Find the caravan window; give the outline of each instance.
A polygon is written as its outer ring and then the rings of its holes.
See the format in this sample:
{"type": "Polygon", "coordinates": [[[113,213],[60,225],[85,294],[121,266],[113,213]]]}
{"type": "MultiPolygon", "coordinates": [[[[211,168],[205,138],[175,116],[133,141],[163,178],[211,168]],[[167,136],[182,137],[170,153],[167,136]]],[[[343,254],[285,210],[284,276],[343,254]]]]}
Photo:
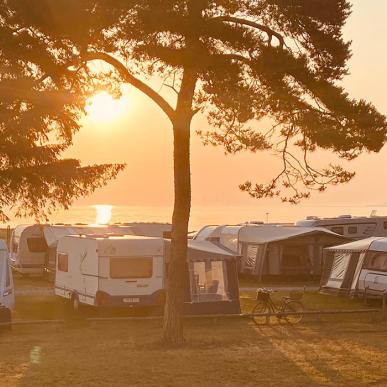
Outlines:
{"type": "Polygon", "coordinates": [[[348,234],[357,234],[358,231],[357,226],[348,226],[348,234]]]}
{"type": "Polygon", "coordinates": [[[335,233],[337,234],[344,235],[344,228],[341,226],[337,226],[335,227],[331,227],[330,230],[335,233]]]}
{"type": "Polygon", "coordinates": [[[64,272],[68,272],[68,255],[66,254],[60,253],[59,252],[57,257],[58,259],[58,270],[64,272]]]}
{"type": "Polygon", "coordinates": [[[30,252],[34,252],[38,253],[41,252],[45,252],[47,248],[46,242],[45,242],[44,238],[38,237],[32,237],[27,239],[27,245],[30,252]]]}
{"type": "Polygon", "coordinates": [[[367,257],[366,268],[370,270],[385,271],[387,271],[387,253],[379,252],[369,252],[367,257]]]}
{"type": "Polygon", "coordinates": [[[191,294],[193,302],[204,302],[225,301],[230,299],[227,289],[227,284],[226,267],[224,261],[212,261],[209,260],[205,261],[198,261],[190,263],[190,268],[191,294]]]}
{"type": "Polygon", "coordinates": [[[115,257],[110,259],[110,277],[116,279],[143,278],[151,278],[153,274],[153,257],[115,257]]]}

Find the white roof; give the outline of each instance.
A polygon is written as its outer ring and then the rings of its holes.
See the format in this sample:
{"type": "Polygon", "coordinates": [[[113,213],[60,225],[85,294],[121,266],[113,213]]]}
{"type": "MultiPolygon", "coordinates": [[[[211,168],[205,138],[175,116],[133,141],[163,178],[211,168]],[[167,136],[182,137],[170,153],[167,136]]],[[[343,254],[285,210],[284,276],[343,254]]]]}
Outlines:
{"type": "Polygon", "coordinates": [[[209,226],[205,226],[198,231],[193,239],[198,240],[206,240],[210,238],[219,238],[222,230],[222,229],[227,226],[213,225],[207,225],[209,226]]]}
{"type": "Polygon", "coordinates": [[[82,239],[103,240],[118,240],[122,241],[127,240],[133,241],[134,240],[163,240],[163,238],[158,237],[142,236],[127,234],[120,234],[104,233],[102,229],[100,233],[88,233],[78,234],[80,233],[67,235],[68,238],[82,239]]]}
{"type": "Polygon", "coordinates": [[[128,227],[133,230],[133,234],[138,235],[148,236],[155,237],[163,237],[164,232],[171,232],[173,226],[169,223],[162,223],[154,222],[156,223],[146,222],[133,222],[131,223],[125,223],[121,224],[119,223],[110,225],[110,227],[118,227],[121,229],[128,227]]]}
{"type": "Polygon", "coordinates": [[[47,225],[49,226],[44,226],[43,231],[44,237],[46,241],[48,247],[55,247],[60,239],[65,236],[67,235],[76,234],[76,230],[72,227],[60,226],[53,226],[47,225]]]}
{"type": "Polygon", "coordinates": [[[239,234],[239,242],[250,242],[259,244],[263,244],[267,243],[306,235],[311,234],[319,233],[334,236],[341,237],[341,235],[336,234],[331,231],[324,228],[316,227],[283,226],[267,225],[247,225],[240,229],[239,234]]]}
{"type": "Polygon", "coordinates": [[[41,231],[42,224],[22,224],[17,226],[16,226],[14,230],[13,231],[13,235],[17,237],[20,237],[23,232],[27,230],[33,233],[39,234],[41,231]]]}
{"type": "Polygon", "coordinates": [[[378,239],[372,242],[369,248],[369,250],[376,251],[387,251],[387,238],[380,238],[382,239],[378,239]]]}
{"type": "Polygon", "coordinates": [[[68,235],[74,235],[85,234],[89,235],[94,234],[107,234],[111,233],[122,234],[128,235],[127,234],[133,235],[134,232],[132,227],[113,225],[102,226],[86,225],[65,226],[61,225],[46,225],[43,230],[44,236],[48,247],[55,247],[60,239],[68,235]]]}
{"type": "Polygon", "coordinates": [[[164,246],[164,239],[159,237],[151,237],[131,235],[119,235],[121,236],[105,234],[90,234],[88,235],[69,235],[63,238],[59,241],[58,248],[59,251],[65,251],[71,246],[82,246],[82,251],[84,248],[84,243],[90,242],[92,240],[96,244],[99,256],[148,256],[157,256],[163,254],[164,246]]]}
{"type": "Polygon", "coordinates": [[[227,249],[225,249],[209,241],[201,240],[188,240],[188,248],[201,251],[204,251],[212,254],[225,255],[234,257],[235,255],[234,253],[227,249]]]}
{"type": "Polygon", "coordinates": [[[379,251],[387,251],[387,238],[379,237],[371,237],[340,245],[336,246],[332,246],[323,250],[342,251],[342,250],[349,251],[364,251],[368,250],[379,251]]]}

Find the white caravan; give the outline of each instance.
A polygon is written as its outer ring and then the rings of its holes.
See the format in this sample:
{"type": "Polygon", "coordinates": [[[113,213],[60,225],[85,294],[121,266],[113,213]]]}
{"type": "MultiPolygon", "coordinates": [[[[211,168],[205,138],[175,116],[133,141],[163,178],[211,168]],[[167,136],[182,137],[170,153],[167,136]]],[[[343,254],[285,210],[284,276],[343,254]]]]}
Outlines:
{"type": "Polygon", "coordinates": [[[382,239],[376,240],[370,244],[369,249],[366,255],[366,259],[363,265],[363,268],[360,273],[359,280],[359,292],[379,296],[385,292],[387,293],[387,237],[382,239]]]}
{"type": "Polygon", "coordinates": [[[328,229],[337,234],[339,234],[352,239],[361,239],[376,236],[387,236],[387,216],[376,216],[364,217],[348,215],[343,215],[333,218],[321,218],[314,216],[309,216],[304,220],[297,221],[294,225],[304,227],[323,227],[328,229]]]}
{"type": "Polygon", "coordinates": [[[134,235],[135,233],[132,227],[128,226],[114,225],[104,226],[82,225],[69,226],[67,225],[45,225],[43,229],[43,234],[47,245],[47,249],[44,267],[44,269],[47,279],[54,281],[56,266],[56,259],[57,247],[59,240],[68,235],[88,235],[92,234],[121,235],[134,235]]]}
{"type": "Polygon", "coordinates": [[[324,249],[324,271],[321,283],[321,290],[324,292],[332,292],[349,295],[358,294],[365,294],[369,296],[380,296],[387,291],[387,238],[373,237],[324,249]]]}
{"type": "Polygon", "coordinates": [[[71,300],[74,310],[78,309],[80,304],[86,304],[96,306],[156,306],[162,304],[163,300],[164,276],[164,240],[160,238],[133,236],[86,235],[78,236],[64,236],[58,243],[57,250],[55,285],[55,294],[71,300]]]}
{"type": "Polygon", "coordinates": [[[12,311],[14,307],[15,298],[14,300],[14,293],[12,273],[8,263],[8,250],[6,244],[3,240],[0,240],[0,306],[4,306],[12,311]]]}
{"type": "Polygon", "coordinates": [[[66,235],[79,234],[99,234],[103,233],[118,234],[134,234],[133,227],[129,227],[116,225],[99,226],[79,224],[72,225],[70,224],[59,224],[55,225],[45,224],[35,224],[31,225],[20,225],[15,228],[11,237],[10,265],[17,271],[23,274],[38,275],[43,275],[44,272],[51,272],[55,266],[55,257],[56,247],[59,240],[66,235]]]}
{"type": "Polygon", "coordinates": [[[43,226],[38,224],[32,225],[20,225],[15,228],[11,236],[10,251],[10,264],[15,270],[23,274],[36,274],[41,275],[43,271],[47,247],[43,234],[43,226]]]}

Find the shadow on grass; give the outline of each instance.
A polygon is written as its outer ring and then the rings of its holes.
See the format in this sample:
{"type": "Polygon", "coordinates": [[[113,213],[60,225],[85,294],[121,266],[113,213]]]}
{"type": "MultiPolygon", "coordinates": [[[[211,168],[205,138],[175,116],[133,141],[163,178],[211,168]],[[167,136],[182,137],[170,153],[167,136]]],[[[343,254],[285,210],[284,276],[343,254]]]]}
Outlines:
{"type": "MultiPolygon", "coordinates": [[[[13,331],[2,336],[0,342],[0,364],[0,379],[7,385],[38,386],[45,385],[162,385],[180,386],[195,385],[211,386],[222,385],[273,386],[286,385],[309,386],[332,385],[382,385],[386,373],[387,355],[383,349],[383,342],[377,334],[370,333],[361,335],[342,331],[343,327],[350,330],[362,328],[371,329],[371,324],[360,323],[302,324],[294,326],[276,324],[269,326],[256,327],[249,319],[233,319],[211,318],[206,320],[189,319],[185,321],[186,346],[175,349],[166,348],[159,343],[162,332],[161,321],[106,321],[95,323],[79,321],[53,326],[14,327],[13,331]]],[[[57,312],[69,306],[56,299],[57,305],[46,305],[47,310],[53,309],[57,312]]],[[[374,328],[387,328],[386,324],[380,324],[374,328]]]]}

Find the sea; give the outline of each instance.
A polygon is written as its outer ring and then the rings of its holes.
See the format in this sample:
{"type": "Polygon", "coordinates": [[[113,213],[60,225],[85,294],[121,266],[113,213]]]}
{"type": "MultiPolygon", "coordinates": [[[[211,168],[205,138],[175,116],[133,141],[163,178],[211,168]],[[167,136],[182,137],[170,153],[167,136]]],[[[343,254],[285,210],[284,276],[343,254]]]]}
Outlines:
{"type": "MultiPolygon", "coordinates": [[[[214,224],[237,224],[252,221],[258,221],[268,223],[293,223],[308,216],[333,217],[340,215],[367,216],[372,215],[387,215],[387,206],[354,205],[350,206],[346,205],[317,206],[313,205],[291,205],[285,204],[274,206],[226,207],[218,207],[192,206],[189,227],[191,232],[197,230],[205,225],[214,224]]],[[[70,224],[74,223],[101,224],[121,222],[161,222],[170,223],[172,218],[172,207],[166,206],[124,206],[105,204],[74,206],[68,210],[56,212],[49,219],[49,223],[63,223],[70,224]]],[[[14,227],[19,224],[34,223],[34,219],[28,219],[10,218],[12,219],[1,227],[9,226],[14,227]]]]}

